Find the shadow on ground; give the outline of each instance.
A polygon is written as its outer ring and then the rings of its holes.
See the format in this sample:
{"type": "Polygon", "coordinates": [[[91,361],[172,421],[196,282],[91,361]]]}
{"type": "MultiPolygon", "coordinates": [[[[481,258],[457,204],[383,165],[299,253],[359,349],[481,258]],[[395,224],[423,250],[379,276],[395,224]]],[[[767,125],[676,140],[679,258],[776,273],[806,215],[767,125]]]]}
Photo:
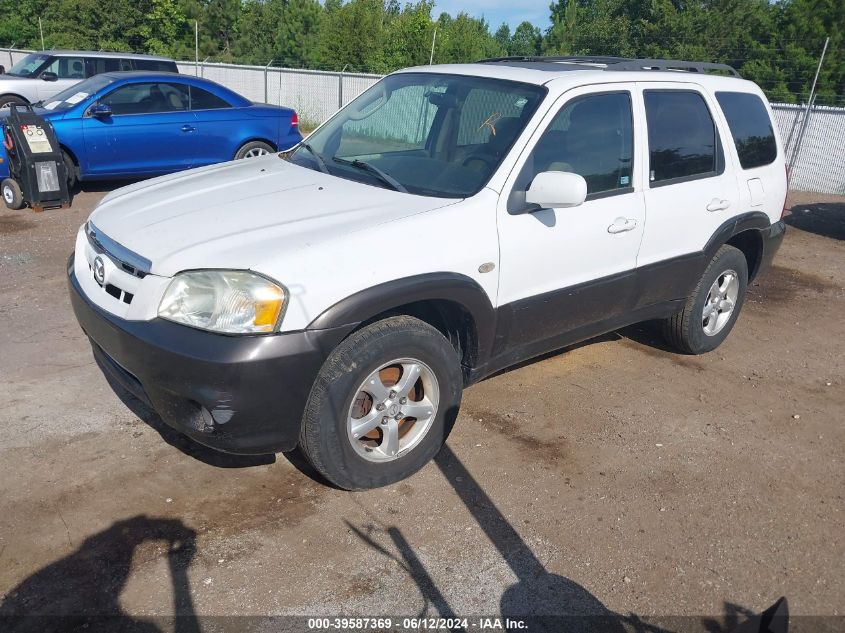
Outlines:
{"type": "Polygon", "coordinates": [[[119,597],[130,575],[133,556],[137,548],[146,542],[155,541],[165,543],[173,588],[173,613],[181,617],[175,619],[177,633],[199,633],[200,627],[196,620],[187,573],[196,552],[196,532],[178,520],[138,516],[112,524],[108,529],[86,538],[74,552],[36,572],[10,591],[0,604],[0,629],[10,633],[85,630],[128,631],[134,633],[158,633],[161,629],[152,622],[125,614],[120,604],[119,597]]]}
{"type": "Polygon", "coordinates": [[[784,217],[785,224],[810,233],[845,241],[845,203],[814,203],[812,204],[796,205],[792,207],[789,214],[784,217]]]}
{"type": "MultiPolygon", "coordinates": [[[[785,599],[780,600],[764,613],[758,614],[737,605],[726,603],[724,615],[717,618],[671,617],[642,617],[632,613],[625,614],[614,612],[586,588],[569,578],[549,572],[447,444],[435,458],[435,463],[478,524],[482,532],[493,544],[518,580],[501,595],[499,605],[501,619],[522,622],[526,631],[581,633],[593,632],[612,633],[666,633],[685,630],[706,631],[710,633],[787,633],[788,614],[785,599]]],[[[369,525],[361,529],[346,521],[347,525],[365,544],[398,564],[415,582],[424,600],[418,617],[431,617],[431,609],[442,618],[459,620],[466,615],[456,612],[399,528],[392,526],[386,528],[369,525]],[[377,532],[385,533],[391,540],[397,555],[375,539],[377,532]]],[[[459,626],[450,630],[466,631],[459,626]]]]}

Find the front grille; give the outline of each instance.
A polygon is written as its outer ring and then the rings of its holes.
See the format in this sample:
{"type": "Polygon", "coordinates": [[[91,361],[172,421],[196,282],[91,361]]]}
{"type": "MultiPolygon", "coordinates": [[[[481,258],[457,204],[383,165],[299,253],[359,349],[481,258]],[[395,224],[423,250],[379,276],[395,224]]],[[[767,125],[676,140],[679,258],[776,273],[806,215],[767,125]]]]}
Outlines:
{"type": "MultiPolygon", "coordinates": [[[[104,289],[106,293],[118,300],[128,305],[131,304],[134,298],[134,294],[126,291],[113,284],[109,283],[102,285],[97,283],[104,289]]],[[[89,272],[93,275],[93,268],[89,263],[89,272]]]]}
{"type": "Polygon", "coordinates": [[[127,305],[131,304],[137,291],[138,279],[143,279],[150,272],[151,262],[123,246],[100,231],[90,220],[84,228],[89,246],[94,257],[88,257],[88,264],[90,273],[101,288],[110,296],[127,305]],[[112,274],[105,284],[99,282],[94,274],[93,266],[97,257],[109,260],[121,274],[117,275],[112,274]]]}

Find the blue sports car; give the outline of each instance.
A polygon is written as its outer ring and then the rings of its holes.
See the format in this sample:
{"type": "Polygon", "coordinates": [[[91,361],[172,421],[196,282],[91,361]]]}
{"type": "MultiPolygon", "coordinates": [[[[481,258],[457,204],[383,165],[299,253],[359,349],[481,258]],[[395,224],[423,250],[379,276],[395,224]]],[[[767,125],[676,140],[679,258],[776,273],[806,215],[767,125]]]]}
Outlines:
{"type": "MultiPolygon", "coordinates": [[[[223,86],[202,78],[163,72],[116,72],[96,75],[36,105],[36,112],[52,122],[64,153],[71,185],[80,180],[149,177],[234,159],[247,158],[293,147],[303,139],[298,128],[297,112],[289,108],[253,103],[223,86]]],[[[8,177],[8,166],[4,150],[0,145],[0,178],[8,177]]],[[[0,112],[0,122],[8,114],[0,112]]]]}

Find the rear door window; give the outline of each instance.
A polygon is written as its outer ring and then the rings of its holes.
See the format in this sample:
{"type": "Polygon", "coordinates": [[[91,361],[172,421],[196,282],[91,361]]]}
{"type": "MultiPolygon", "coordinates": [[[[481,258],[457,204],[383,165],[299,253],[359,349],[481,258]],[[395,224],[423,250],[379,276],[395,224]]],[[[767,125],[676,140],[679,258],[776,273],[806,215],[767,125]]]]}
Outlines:
{"type": "Polygon", "coordinates": [[[136,70],[140,70],[154,72],[178,72],[175,62],[160,60],[134,59],[132,61],[136,70]]]}
{"type": "Polygon", "coordinates": [[[121,70],[118,58],[86,58],[86,66],[87,74],[89,77],[107,72],[115,72],[121,70]]]}
{"type": "Polygon", "coordinates": [[[645,90],[644,94],[648,131],[649,155],[649,179],[651,187],[718,175],[724,170],[724,161],[718,133],[709,109],[702,95],[696,91],[686,90],[645,90]]]}
{"type": "Polygon", "coordinates": [[[767,109],[759,96],[747,93],[729,92],[717,92],[716,97],[727,120],[742,168],[750,169],[771,164],[777,158],[777,146],[771,121],[767,109]]]}

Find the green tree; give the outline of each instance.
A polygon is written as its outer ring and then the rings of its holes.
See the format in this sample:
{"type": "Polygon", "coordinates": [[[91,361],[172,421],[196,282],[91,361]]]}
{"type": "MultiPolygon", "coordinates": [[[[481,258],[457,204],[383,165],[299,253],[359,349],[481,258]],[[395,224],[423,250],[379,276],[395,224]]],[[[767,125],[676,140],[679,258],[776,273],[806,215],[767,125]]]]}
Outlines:
{"type": "Polygon", "coordinates": [[[542,33],[538,27],[533,26],[530,22],[524,21],[517,26],[512,37],[508,51],[510,55],[521,56],[534,56],[540,54],[542,43],[542,33]]]}
{"type": "Polygon", "coordinates": [[[505,55],[510,55],[511,39],[511,33],[509,25],[504,22],[497,30],[494,35],[494,38],[498,46],[503,50],[505,55]]]}

